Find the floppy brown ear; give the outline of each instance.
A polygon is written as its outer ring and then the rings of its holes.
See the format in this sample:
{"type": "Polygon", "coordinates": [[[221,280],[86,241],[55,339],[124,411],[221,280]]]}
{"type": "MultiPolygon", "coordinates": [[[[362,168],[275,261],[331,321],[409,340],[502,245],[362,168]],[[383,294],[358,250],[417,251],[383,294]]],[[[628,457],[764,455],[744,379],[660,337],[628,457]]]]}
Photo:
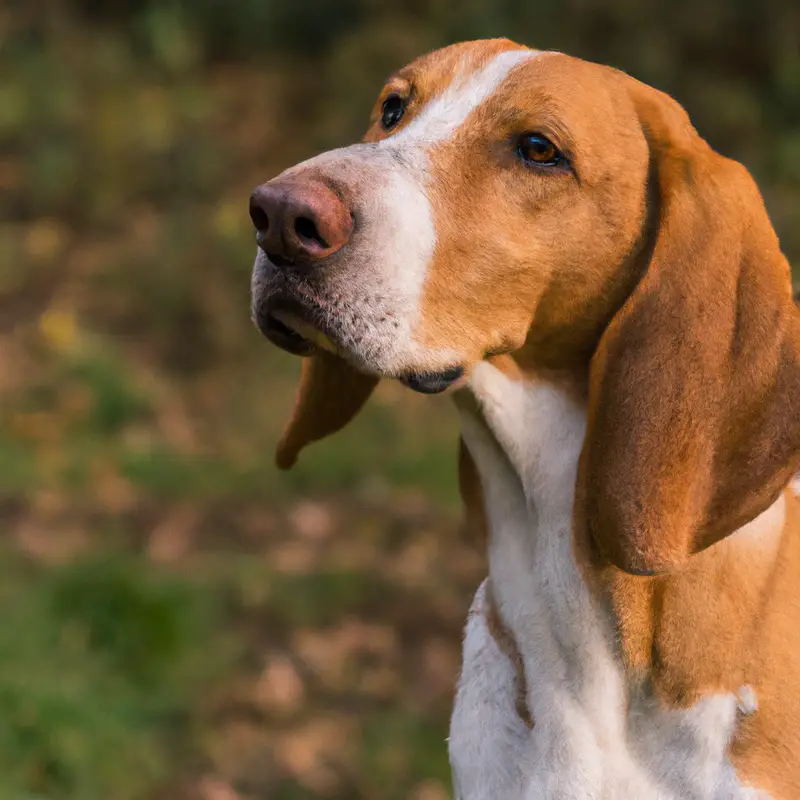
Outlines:
{"type": "Polygon", "coordinates": [[[281,469],[288,469],[295,463],[299,453],[307,444],[321,439],[340,430],[356,415],[371,394],[378,381],[377,377],[365,375],[357,371],[342,359],[321,349],[303,361],[300,383],[292,415],[277,447],[276,462],[281,469]]]}
{"type": "Polygon", "coordinates": [[[716,542],[765,510],[789,481],[800,462],[800,321],[792,300],[790,273],[754,182],[742,166],[714,153],[692,128],[684,111],[667,96],[638,84],[633,94],[650,147],[654,202],[652,252],[641,281],[605,331],[591,363],[587,436],[579,471],[576,513],[602,558],[636,575],[660,573],[681,564],[693,553],[716,542]]]}

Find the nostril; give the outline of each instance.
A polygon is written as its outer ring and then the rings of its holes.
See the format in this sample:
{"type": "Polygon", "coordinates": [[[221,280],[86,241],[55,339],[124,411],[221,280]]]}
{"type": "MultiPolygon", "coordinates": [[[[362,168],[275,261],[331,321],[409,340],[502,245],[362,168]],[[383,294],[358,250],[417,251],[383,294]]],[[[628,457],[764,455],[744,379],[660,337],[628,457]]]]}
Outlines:
{"type": "Polygon", "coordinates": [[[249,211],[250,213],[251,219],[257,231],[264,232],[269,228],[269,217],[263,209],[253,203],[251,203],[249,211]]]}
{"type": "Polygon", "coordinates": [[[302,243],[306,245],[313,244],[326,249],[329,245],[320,234],[314,221],[305,217],[297,217],[294,224],[295,232],[302,243]]]}

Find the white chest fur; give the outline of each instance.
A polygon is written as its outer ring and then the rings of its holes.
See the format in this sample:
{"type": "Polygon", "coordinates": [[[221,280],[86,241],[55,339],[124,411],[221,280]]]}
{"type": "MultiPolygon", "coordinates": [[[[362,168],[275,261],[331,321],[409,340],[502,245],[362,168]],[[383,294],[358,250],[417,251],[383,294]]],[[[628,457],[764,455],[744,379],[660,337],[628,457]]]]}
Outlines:
{"type": "Polygon", "coordinates": [[[527,680],[527,701],[535,723],[530,730],[515,712],[513,667],[489,634],[482,610],[484,586],[477,593],[466,629],[463,667],[451,724],[450,751],[457,800],[753,800],[767,796],[740,783],[726,755],[737,717],[737,698],[731,695],[709,696],[687,711],[661,710],[653,699],[628,682],[616,647],[612,617],[589,593],[574,562],[572,535],[572,509],[577,466],[585,431],[585,410],[553,386],[512,380],[486,362],[475,369],[471,388],[482,410],[485,424],[469,411],[462,412],[462,434],[480,474],[490,531],[489,560],[493,592],[500,614],[520,650],[527,680]]]}

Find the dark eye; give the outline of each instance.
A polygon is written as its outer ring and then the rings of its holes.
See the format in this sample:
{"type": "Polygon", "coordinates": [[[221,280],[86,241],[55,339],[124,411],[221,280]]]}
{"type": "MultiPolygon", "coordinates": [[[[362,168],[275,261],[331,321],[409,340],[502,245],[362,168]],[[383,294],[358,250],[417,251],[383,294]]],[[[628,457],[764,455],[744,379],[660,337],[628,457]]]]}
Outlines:
{"type": "Polygon", "coordinates": [[[381,124],[384,129],[388,131],[397,125],[402,118],[405,110],[405,101],[399,94],[391,94],[385,100],[382,107],[381,124]]]}
{"type": "Polygon", "coordinates": [[[517,145],[516,152],[523,161],[543,166],[555,166],[564,160],[563,156],[553,143],[540,134],[531,133],[522,135],[517,145]]]}

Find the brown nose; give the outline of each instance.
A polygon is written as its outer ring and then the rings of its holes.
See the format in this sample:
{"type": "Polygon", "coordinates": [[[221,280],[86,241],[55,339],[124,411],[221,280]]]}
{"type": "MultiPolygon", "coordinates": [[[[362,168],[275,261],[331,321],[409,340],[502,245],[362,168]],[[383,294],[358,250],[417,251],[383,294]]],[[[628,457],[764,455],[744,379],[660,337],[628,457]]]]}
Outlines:
{"type": "Polygon", "coordinates": [[[250,200],[250,215],[257,231],[257,244],[279,267],[288,263],[307,263],[321,260],[335,253],[348,241],[353,225],[352,217],[349,208],[332,190],[320,182],[308,180],[277,180],[258,187],[252,194],[250,200]]]}

